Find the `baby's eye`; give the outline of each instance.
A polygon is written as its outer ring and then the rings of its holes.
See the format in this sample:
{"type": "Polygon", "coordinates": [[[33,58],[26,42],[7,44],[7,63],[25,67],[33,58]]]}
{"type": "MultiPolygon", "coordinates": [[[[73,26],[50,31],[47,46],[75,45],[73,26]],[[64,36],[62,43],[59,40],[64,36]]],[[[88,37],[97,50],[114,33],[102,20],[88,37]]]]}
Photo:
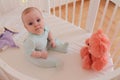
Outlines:
{"type": "Polygon", "coordinates": [[[40,19],[37,19],[37,22],[40,22],[40,19]]]}
{"type": "Polygon", "coordinates": [[[34,23],[31,22],[27,25],[32,25],[34,23]]]}

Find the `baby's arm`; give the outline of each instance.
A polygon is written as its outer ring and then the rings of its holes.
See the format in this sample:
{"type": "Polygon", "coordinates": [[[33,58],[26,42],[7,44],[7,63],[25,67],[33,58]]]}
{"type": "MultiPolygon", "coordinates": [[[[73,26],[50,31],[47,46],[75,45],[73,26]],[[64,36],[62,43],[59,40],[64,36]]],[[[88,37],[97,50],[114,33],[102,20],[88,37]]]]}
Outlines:
{"type": "Polygon", "coordinates": [[[35,46],[32,40],[30,39],[26,39],[24,42],[24,47],[25,53],[29,56],[31,56],[37,58],[42,58],[46,59],[47,57],[47,51],[35,51],[35,46]]]}
{"type": "Polygon", "coordinates": [[[48,36],[48,40],[50,41],[50,45],[53,47],[57,46],[56,45],[53,37],[51,31],[49,31],[48,36]]]}

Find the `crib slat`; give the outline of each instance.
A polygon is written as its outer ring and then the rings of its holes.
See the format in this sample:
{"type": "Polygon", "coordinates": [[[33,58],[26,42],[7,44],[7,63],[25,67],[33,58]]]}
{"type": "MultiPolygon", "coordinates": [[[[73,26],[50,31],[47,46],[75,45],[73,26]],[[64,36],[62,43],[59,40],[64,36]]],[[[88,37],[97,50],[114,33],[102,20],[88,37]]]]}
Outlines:
{"type": "Polygon", "coordinates": [[[66,0],[66,18],[65,18],[67,22],[68,20],[68,0],[66,0]]]}
{"type": "Polygon", "coordinates": [[[72,24],[74,24],[75,16],[75,12],[76,0],[74,0],[73,4],[73,8],[72,19],[72,24]]]}
{"type": "Polygon", "coordinates": [[[81,0],[80,12],[79,16],[80,15],[79,19],[78,23],[79,21],[78,26],[81,26],[81,22],[83,10],[84,2],[84,0],[81,0]]]}
{"type": "Polygon", "coordinates": [[[112,58],[116,55],[117,51],[120,49],[120,42],[119,42],[116,47],[113,53],[112,54],[112,58]]]}
{"type": "Polygon", "coordinates": [[[86,24],[86,30],[89,32],[93,32],[93,30],[96,18],[99,6],[100,2],[100,0],[90,0],[90,2],[88,14],[86,24]]]}
{"type": "Polygon", "coordinates": [[[118,5],[116,5],[113,12],[112,16],[107,27],[106,33],[107,35],[110,29],[114,18],[118,8],[118,5]]]}
{"type": "Polygon", "coordinates": [[[120,55],[117,59],[117,60],[114,64],[114,68],[117,66],[120,61],[120,55]]]}
{"type": "Polygon", "coordinates": [[[53,0],[53,14],[55,17],[55,0],[53,0]]]}
{"type": "Polygon", "coordinates": [[[62,8],[61,4],[61,0],[59,0],[59,15],[60,19],[62,14],[61,13],[61,6],[62,8]]]}
{"type": "Polygon", "coordinates": [[[102,17],[100,23],[100,24],[98,28],[101,28],[102,27],[105,16],[108,6],[109,2],[109,0],[107,0],[104,8],[102,17]]]}
{"type": "Polygon", "coordinates": [[[111,41],[111,45],[112,45],[114,40],[115,40],[115,38],[119,32],[120,28],[120,20],[117,26],[116,26],[114,34],[111,41]]]}

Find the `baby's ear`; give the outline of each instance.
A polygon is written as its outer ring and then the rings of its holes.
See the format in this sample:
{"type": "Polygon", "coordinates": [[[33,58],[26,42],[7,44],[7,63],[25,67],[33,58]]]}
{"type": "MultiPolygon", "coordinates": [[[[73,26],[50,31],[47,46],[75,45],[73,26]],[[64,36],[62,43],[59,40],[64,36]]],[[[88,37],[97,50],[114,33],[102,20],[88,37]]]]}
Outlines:
{"type": "Polygon", "coordinates": [[[89,47],[89,37],[85,42],[89,47]]]}

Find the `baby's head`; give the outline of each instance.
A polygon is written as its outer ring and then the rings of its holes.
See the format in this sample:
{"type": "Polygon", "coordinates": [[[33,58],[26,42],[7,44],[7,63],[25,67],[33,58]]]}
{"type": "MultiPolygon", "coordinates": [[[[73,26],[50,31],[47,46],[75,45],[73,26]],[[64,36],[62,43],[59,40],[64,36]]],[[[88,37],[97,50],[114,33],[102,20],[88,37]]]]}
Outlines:
{"type": "Polygon", "coordinates": [[[34,7],[28,7],[30,8],[26,8],[22,13],[22,19],[24,26],[28,31],[29,32],[35,34],[40,34],[44,32],[44,20],[41,12],[39,12],[41,11],[34,7]]]}

